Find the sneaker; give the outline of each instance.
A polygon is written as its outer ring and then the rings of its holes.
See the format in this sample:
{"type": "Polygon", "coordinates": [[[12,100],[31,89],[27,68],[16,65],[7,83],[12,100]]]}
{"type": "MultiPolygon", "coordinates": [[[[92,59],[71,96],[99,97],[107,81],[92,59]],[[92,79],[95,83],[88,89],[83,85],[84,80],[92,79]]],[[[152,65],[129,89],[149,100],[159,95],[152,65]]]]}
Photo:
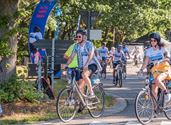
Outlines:
{"type": "Polygon", "coordinates": [[[88,98],[95,98],[95,95],[93,91],[92,95],[91,93],[88,98]]]}

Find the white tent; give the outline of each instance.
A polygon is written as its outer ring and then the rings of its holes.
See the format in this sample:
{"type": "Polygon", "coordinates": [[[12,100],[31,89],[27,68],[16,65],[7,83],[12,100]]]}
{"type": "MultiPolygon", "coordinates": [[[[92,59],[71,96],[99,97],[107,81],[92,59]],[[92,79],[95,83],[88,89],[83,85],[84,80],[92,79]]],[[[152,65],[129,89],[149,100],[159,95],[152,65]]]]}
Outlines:
{"type": "Polygon", "coordinates": [[[162,42],[166,45],[171,45],[171,42],[168,41],[162,38],[161,37],[161,42],[162,42]]]}
{"type": "Polygon", "coordinates": [[[165,49],[166,47],[168,51],[171,52],[171,42],[168,41],[162,38],[161,39],[161,43],[162,41],[165,45],[165,49]]]}

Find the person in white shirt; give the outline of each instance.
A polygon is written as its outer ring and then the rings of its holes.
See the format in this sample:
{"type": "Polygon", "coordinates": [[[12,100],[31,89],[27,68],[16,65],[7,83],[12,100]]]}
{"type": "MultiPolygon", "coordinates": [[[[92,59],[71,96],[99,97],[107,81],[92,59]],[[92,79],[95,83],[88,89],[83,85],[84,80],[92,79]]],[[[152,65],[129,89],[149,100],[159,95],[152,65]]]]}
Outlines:
{"type": "Polygon", "coordinates": [[[106,63],[108,55],[109,51],[108,53],[108,48],[106,47],[106,43],[103,42],[102,45],[98,50],[99,56],[101,57],[101,61],[105,61],[106,63]]]}

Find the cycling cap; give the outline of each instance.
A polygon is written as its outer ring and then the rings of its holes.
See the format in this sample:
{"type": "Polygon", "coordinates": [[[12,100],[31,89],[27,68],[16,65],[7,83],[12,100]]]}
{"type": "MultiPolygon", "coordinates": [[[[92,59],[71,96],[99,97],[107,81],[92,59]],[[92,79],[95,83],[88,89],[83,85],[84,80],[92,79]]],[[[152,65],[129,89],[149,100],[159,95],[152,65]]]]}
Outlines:
{"type": "Polygon", "coordinates": [[[76,34],[78,34],[78,33],[83,35],[87,35],[86,31],[85,31],[81,29],[77,30],[76,34]]]}
{"type": "Polygon", "coordinates": [[[154,32],[150,34],[149,37],[150,39],[153,38],[156,40],[157,40],[158,45],[161,41],[161,38],[159,33],[154,32]]]}

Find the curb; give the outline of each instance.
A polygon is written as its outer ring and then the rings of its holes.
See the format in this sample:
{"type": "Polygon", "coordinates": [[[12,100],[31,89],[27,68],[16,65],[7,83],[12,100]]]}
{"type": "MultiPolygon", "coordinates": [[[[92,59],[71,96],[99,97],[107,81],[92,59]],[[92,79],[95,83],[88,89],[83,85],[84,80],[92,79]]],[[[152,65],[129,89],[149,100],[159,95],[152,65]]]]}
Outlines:
{"type": "Polygon", "coordinates": [[[115,98],[116,100],[116,104],[115,104],[111,107],[109,109],[105,109],[105,111],[103,115],[103,116],[106,115],[111,115],[121,112],[126,108],[128,104],[127,100],[119,96],[115,95],[110,92],[105,92],[106,95],[109,95],[115,98]]]}

